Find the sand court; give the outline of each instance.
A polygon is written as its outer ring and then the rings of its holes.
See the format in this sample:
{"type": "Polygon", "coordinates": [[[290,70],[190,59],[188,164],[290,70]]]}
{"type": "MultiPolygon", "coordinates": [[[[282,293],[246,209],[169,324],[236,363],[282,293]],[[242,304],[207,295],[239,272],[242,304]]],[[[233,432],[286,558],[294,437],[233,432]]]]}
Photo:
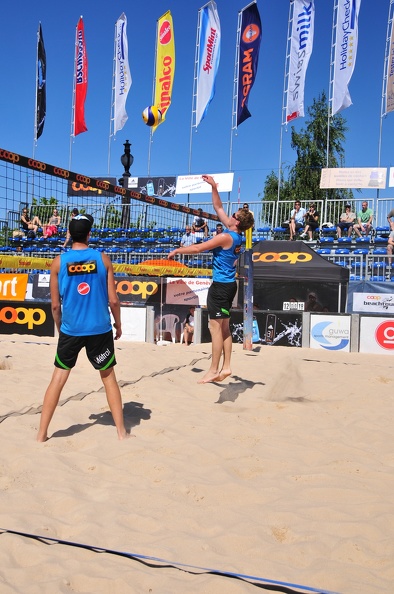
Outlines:
{"type": "Polygon", "coordinates": [[[260,590],[253,584],[225,575],[207,574],[196,567],[265,578],[277,582],[276,591],[306,591],[281,584],[302,585],[317,591],[366,594],[391,592],[394,581],[394,531],[392,496],[394,485],[393,403],[394,367],[390,357],[285,347],[258,347],[250,352],[235,344],[232,357],[233,375],[221,384],[196,384],[210,363],[210,344],[193,345],[187,349],[176,343],[163,346],[140,343],[117,342],[117,377],[121,388],[127,427],[135,437],[119,443],[98,374],[81,353],[76,369],[72,371],[49,429],[50,439],[42,445],[35,441],[43,395],[52,372],[56,340],[11,335],[0,339],[0,499],[0,528],[51,539],[47,542],[7,532],[0,534],[0,580],[2,592],[71,592],[246,593],[260,590]],[[105,552],[95,552],[95,548],[149,557],[140,560],[105,552]],[[53,542],[57,540],[88,545],[91,549],[53,542]],[[181,567],[162,567],[151,556],[181,567]]]}

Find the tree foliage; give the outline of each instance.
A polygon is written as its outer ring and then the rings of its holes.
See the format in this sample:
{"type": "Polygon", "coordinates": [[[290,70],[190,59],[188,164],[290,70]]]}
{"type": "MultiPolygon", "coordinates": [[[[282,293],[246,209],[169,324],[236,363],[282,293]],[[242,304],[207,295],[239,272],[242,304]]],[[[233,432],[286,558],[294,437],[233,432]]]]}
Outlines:
{"type": "MultiPolygon", "coordinates": [[[[343,165],[345,154],[344,146],[347,131],[346,122],[342,115],[337,114],[328,120],[329,106],[324,90],[307,110],[306,126],[297,133],[293,125],[291,132],[291,146],[296,152],[297,156],[294,166],[282,169],[280,173],[280,185],[279,200],[305,199],[310,200],[341,199],[353,199],[353,191],[346,189],[320,189],[321,170],[326,167],[333,168],[343,165]]],[[[278,175],[273,170],[267,177],[264,185],[263,198],[270,201],[278,199],[278,175]]]]}

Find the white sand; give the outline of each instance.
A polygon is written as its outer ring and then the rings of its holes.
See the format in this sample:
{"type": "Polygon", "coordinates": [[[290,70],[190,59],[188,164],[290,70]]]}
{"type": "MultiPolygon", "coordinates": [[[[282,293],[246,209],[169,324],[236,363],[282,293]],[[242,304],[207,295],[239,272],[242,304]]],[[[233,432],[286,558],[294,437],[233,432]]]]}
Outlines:
{"type": "MultiPolygon", "coordinates": [[[[198,385],[197,381],[209,365],[210,345],[155,345],[117,342],[117,378],[122,387],[126,423],[136,437],[119,443],[97,372],[91,368],[83,353],[60,398],[64,404],[56,410],[49,432],[52,437],[43,445],[35,441],[43,395],[52,372],[56,340],[4,335],[0,336],[0,417],[7,416],[0,424],[0,528],[20,532],[163,559],[172,563],[216,569],[348,594],[392,593],[394,585],[394,530],[393,507],[394,479],[394,362],[387,356],[339,353],[283,347],[262,347],[249,352],[234,344],[232,377],[221,384],[198,385]]],[[[150,567],[128,558],[60,544],[48,544],[22,536],[3,532],[0,536],[0,593],[46,594],[69,593],[243,594],[262,591],[253,585],[229,577],[181,571],[175,568],[150,567]]]]}

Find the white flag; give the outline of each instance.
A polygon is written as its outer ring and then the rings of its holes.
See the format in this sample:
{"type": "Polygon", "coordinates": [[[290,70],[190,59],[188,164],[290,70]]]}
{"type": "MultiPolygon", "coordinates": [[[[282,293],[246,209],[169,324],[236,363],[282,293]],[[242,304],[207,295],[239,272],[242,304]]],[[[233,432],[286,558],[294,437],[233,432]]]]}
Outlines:
{"type": "Polygon", "coordinates": [[[288,122],[299,117],[304,117],[304,88],[307,68],[313,47],[315,9],[314,8],[314,0],[294,0],[291,41],[290,60],[288,82],[286,114],[286,121],[288,122]]]}
{"type": "Polygon", "coordinates": [[[115,83],[114,106],[114,134],[123,128],[128,118],[126,111],[126,103],[127,97],[132,81],[129,68],[128,57],[127,26],[127,18],[123,12],[116,23],[115,34],[115,83]]]}
{"type": "Polygon", "coordinates": [[[212,0],[200,10],[202,11],[200,23],[199,38],[197,87],[196,108],[196,128],[206,114],[208,107],[214,96],[215,90],[215,82],[220,60],[220,45],[221,37],[220,22],[216,3],[212,0]]]}
{"type": "Polygon", "coordinates": [[[332,116],[353,104],[352,103],[348,87],[355,65],[358,41],[358,17],[360,8],[361,0],[338,0],[335,49],[332,106],[332,116]]]}
{"type": "Polygon", "coordinates": [[[394,112],[394,30],[393,21],[392,19],[391,26],[390,47],[387,64],[386,90],[386,94],[385,113],[394,112]]]}

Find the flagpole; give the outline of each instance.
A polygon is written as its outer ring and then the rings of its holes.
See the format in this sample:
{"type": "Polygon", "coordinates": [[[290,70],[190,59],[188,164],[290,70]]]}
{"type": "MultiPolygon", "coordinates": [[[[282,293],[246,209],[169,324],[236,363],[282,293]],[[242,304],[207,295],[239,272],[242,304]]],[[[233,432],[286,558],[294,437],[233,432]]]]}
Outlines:
{"type": "Polygon", "coordinates": [[[327,116],[327,134],[326,157],[326,167],[329,168],[329,157],[330,135],[330,127],[332,115],[333,105],[333,97],[334,81],[335,71],[334,67],[335,63],[336,45],[336,34],[337,24],[336,13],[338,10],[338,0],[334,0],[333,14],[332,25],[332,34],[331,49],[330,58],[329,81],[328,113],[327,116]]]}
{"type": "MultiPolygon", "coordinates": [[[[155,97],[155,92],[156,70],[156,66],[158,46],[159,23],[159,19],[157,20],[156,29],[155,51],[154,56],[155,56],[154,63],[153,83],[152,88],[152,105],[154,105],[155,97]]],[[[153,140],[153,131],[151,126],[149,136],[148,156],[148,160],[147,175],[150,176],[151,149],[151,147],[153,140]]]]}
{"type": "Polygon", "coordinates": [[[286,46],[283,87],[282,104],[282,114],[280,132],[279,157],[278,174],[278,182],[277,199],[280,200],[280,192],[282,180],[282,162],[283,140],[283,129],[285,125],[287,131],[287,107],[288,103],[290,62],[291,42],[292,34],[292,26],[294,7],[294,0],[291,0],[289,8],[288,27],[286,46]]]}
{"type": "Polygon", "coordinates": [[[390,0],[387,28],[385,53],[383,74],[382,87],[381,116],[380,117],[379,141],[378,150],[378,167],[380,167],[381,161],[382,127],[383,129],[383,119],[387,114],[387,91],[389,67],[389,63],[391,52],[391,40],[393,36],[394,0],[390,0]]]}
{"type": "Polygon", "coordinates": [[[37,32],[37,40],[36,63],[36,80],[35,103],[34,126],[34,130],[33,153],[33,160],[35,156],[35,151],[37,144],[37,111],[38,105],[37,107],[38,95],[38,57],[39,35],[39,31],[40,23],[39,21],[39,26],[37,32]]]}
{"type": "Polygon", "coordinates": [[[73,140],[75,137],[75,105],[76,83],[76,57],[77,45],[78,41],[77,36],[78,24],[76,27],[75,40],[74,63],[73,87],[72,102],[71,126],[70,138],[69,157],[69,170],[71,170],[72,158],[72,150],[73,140]]]}
{"type": "Polygon", "coordinates": [[[236,37],[235,59],[234,66],[233,89],[232,112],[230,139],[229,164],[229,171],[233,170],[232,169],[233,137],[234,133],[234,130],[237,131],[237,116],[238,94],[238,79],[239,65],[240,43],[241,26],[242,16],[242,11],[238,11],[238,17],[236,37]]]}
{"type": "Polygon", "coordinates": [[[197,81],[199,69],[199,55],[201,20],[201,12],[204,7],[201,7],[198,11],[197,29],[196,38],[194,72],[192,98],[191,121],[190,127],[189,150],[188,173],[191,174],[192,152],[193,128],[195,127],[197,132],[196,117],[197,87],[197,81]]]}
{"type": "Polygon", "coordinates": [[[113,127],[113,134],[111,134],[111,122],[115,123],[114,122],[114,113],[115,91],[115,80],[116,58],[116,43],[117,25],[115,22],[114,44],[113,70],[112,87],[111,97],[110,116],[109,128],[108,151],[108,177],[110,174],[110,167],[111,145],[111,141],[112,135],[116,140],[115,124],[113,127]]]}

